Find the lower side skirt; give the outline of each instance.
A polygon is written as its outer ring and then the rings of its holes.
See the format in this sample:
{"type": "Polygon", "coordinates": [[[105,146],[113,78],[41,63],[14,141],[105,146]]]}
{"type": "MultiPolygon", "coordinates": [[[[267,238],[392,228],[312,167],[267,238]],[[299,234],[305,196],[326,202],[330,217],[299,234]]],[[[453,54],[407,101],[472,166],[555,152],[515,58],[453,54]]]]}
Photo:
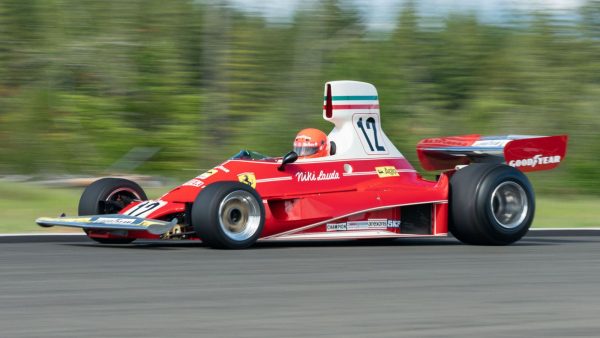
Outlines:
{"type": "Polygon", "coordinates": [[[371,209],[305,226],[282,233],[265,237],[264,240],[303,240],[317,239],[321,240],[334,239],[388,238],[419,237],[442,237],[447,236],[447,201],[405,205],[400,205],[371,209]]]}
{"type": "Polygon", "coordinates": [[[410,238],[433,237],[447,237],[448,233],[443,233],[434,235],[430,234],[401,234],[385,232],[366,231],[364,232],[332,233],[322,233],[298,234],[286,235],[258,240],[261,241],[296,240],[332,240],[355,239],[366,239],[389,238],[410,238]]]}

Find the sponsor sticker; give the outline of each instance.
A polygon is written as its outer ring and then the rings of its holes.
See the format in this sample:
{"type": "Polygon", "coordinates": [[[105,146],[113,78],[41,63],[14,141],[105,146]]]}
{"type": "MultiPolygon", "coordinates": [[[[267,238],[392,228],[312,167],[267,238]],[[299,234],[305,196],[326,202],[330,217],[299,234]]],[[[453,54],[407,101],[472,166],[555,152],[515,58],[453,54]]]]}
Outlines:
{"type": "Polygon", "coordinates": [[[369,228],[369,226],[368,221],[349,221],[351,222],[347,222],[347,230],[365,230],[369,228]]]}
{"type": "Polygon", "coordinates": [[[346,223],[331,223],[326,225],[326,230],[327,232],[336,231],[343,231],[347,230],[347,228],[346,223]]]}
{"type": "Polygon", "coordinates": [[[135,224],[135,222],[140,220],[129,218],[117,218],[103,217],[99,217],[92,221],[92,223],[103,224],[135,224]]]}
{"type": "Polygon", "coordinates": [[[387,220],[387,228],[393,228],[397,229],[400,228],[401,221],[399,220],[387,220]]]}
{"type": "Polygon", "coordinates": [[[367,230],[377,230],[396,229],[400,229],[401,220],[379,219],[367,219],[369,220],[353,221],[346,222],[340,223],[330,223],[326,224],[326,232],[337,231],[367,230]]]}
{"type": "Polygon", "coordinates": [[[252,172],[245,172],[247,173],[242,173],[237,175],[240,182],[248,185],[255,189],[256,185],[256,178],[254,173],[252,172]]]}
{"type": "Polygon", "coordinates": [[[192,179],[184,183],[183,186],[187,186],[200,187],[204,185],[204,182],[199,179],[195,178],[192,179]]]}
{"type": "Polygon", "coordinates": [[[390,177],[399,176],[397,169],[393,166],[380,166],[382,167],[377,167],[375,168],[377,173],[380,178],[390,177]]]}
{"type": "Polygon", "coordinates": [[[207,178],[218,172],[218,170],[216,169],[211,169],[196,177],[197,179],[201,179],[202,180],[207,178]]]}
{"type": "Polygon", "coordinates": [[[387,219],[369,219],[367,222],[369,230],[370,229],[386,229],[387,227],[387,219]]]}
{"type": "Polygon", "coordinates": [[[339,173],[335,170],[328,172],[324,172],[322,169],[318,174],[314,171],[308,172],[296,172],[295,177],[298,182],[302,182],[321,181],[336,180],[340,179],[339,173]]]}
{"type": "Polygon", "coordinates": [[[501,140],[480,140],[475,142],[470,146],[473,147],[503,147],[512,140],[503,139],[501,140]]]}
{"type": "Polygon", "coordinates": [[[549,164],[559,163],[562,157],[558,155],[554,156],[542,156],[541,153],[530,158],[517,160],[513,160],[509,161],[508,165],[515,167],[534,167],[538,165],[542,165],[549,164]]]}

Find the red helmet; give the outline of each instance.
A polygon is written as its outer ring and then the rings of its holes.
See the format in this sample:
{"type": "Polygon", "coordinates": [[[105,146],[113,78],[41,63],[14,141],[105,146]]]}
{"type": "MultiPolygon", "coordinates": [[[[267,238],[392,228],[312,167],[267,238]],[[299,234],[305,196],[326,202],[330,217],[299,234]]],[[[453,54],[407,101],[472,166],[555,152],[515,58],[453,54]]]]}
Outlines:
{"type": "Polygon", "coordinates": [[[294,141],[294,146],[293,150],[297,153],[299,157],[308,158],[313,158],[327,156],[329,155],[329,142],[325,133],[317,129],[312,128],[308,128],[300,131],[297,135],[294,141]]]}

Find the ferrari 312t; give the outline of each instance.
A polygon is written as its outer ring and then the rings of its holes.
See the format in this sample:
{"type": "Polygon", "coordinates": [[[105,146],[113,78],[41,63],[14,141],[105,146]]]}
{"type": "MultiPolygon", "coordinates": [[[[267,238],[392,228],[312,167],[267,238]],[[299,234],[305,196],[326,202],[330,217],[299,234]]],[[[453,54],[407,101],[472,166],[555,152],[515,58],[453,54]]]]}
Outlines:
{"type": "Polygon", "coordinates": [[[436,180],[427,180],[420,175],[390,141],[382,128],[377,90],[371,84],[353,81],[333,81],[325,84],[323,118],[335,126],[327,136],[329,153],[317,158],[303,157],[293,151],[282,157],[267,157],[245,149],[224,162],[175,188],[157,199],[149,200],[141,186],[131,181],[119,178],[102,178],[86,188],[81,197],[77,217],[40,218],[35,221],[42,226],[62,226],[82,228],[90,238],[100,243],[119,244],[129,243],[137,239],[200,239],[210,247],[232,249],[247,248],[259,240],[287,240],[389,238],[453,235],[464,243],[484,245],[506,245],[519,240],[528,230],[534,217],[535,201],[533,189],[523,172],[552,169],[565,159],[567,136],[537,136],[515,135],[485,137],[476,135],[433,138],[422,140],[417,146],[418,157],[424,169],[441,171],[436,180]]]}

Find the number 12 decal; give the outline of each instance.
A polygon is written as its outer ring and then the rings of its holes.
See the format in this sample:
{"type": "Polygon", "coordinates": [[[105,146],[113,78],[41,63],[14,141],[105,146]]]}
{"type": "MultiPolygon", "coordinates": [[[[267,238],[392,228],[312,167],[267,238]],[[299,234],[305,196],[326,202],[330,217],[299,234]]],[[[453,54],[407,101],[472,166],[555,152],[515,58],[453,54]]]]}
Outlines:
{"type": "Polygon", "coordinates": [[[377,128],[376,121],[374,117],[370,117],[366,118],[365,122],[363,122],[363,117],[359,117],[356,124],[361,131],[364,137],[371,152],[384,152],[386,151],[385,147],[379,144],[379,137],[380,135],[377,128]],[[366,131],[370,130],[371,132],[366,131]]]}

